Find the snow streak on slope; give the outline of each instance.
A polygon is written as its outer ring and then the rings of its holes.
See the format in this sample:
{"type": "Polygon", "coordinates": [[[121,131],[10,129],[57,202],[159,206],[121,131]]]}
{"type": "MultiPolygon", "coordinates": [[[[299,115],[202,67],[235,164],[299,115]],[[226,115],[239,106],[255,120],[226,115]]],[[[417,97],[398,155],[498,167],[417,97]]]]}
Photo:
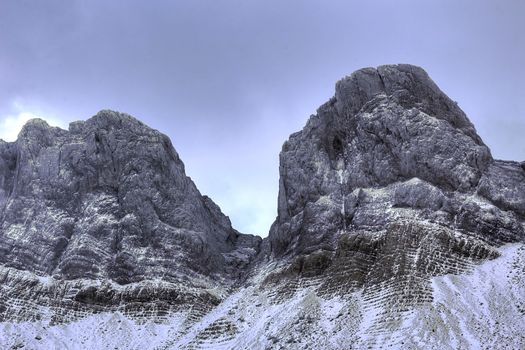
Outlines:
{"type": "Polygon", "coordinates": [[[232,294],[207,315],[194,324],[185,323],[187,315],[182,313],[173,315],[163,324],[134,322],[118,313],[93,315],[67,325],[49,325],[46,321],[0,324],[0,343],[5,348],[24,346],[28,349],[227,349],[358,349],[370,348],[435,349],[517,349],[525,347],[525,244],[509,244],[500,248],[501,257],[481,264],[467,274],[440,276],[432,279],[433,301],[405,312],[396,324],[391,324],[392,329],[387,338],[373,339],[372,331],[379,316],[389,311],[380,306],[368,305],[360,290],[347,296],[328,299],[318,296],[313,287],[300,286],[291,298],[281,299],[259,287],[259,281],[232,294]]]}
{"type": "Polygon", "coordinates": [[[523,349],[525,345],[525,246],[521,244],[512,244],[501,248],[502,257],[485,263],[468,275],[447,275],[433,279],[434,301],[430,307],[417,310],[414,318],[413,331],[408,337],[409,343],[423,347],[432,344],[436,349],[448,343],[451,349],[523,349]],[[424,330],[418,333],[418,329],[424,330]]]}

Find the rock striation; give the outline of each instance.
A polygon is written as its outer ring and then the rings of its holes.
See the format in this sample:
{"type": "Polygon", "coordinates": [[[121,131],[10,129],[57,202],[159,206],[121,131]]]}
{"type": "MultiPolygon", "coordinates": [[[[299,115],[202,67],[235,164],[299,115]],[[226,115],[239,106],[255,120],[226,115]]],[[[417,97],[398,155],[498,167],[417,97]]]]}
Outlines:
{"type": "Polygon", "coordinates": [[[349,295],[361,290],[366,307],[381,305],[382,314],[375,315],[367,332],[373,335],[369,343],[360,343],[364,347],[381,345],[377,341],[398,329],[392,326],[406,318],[406,313],[433,301],[432,279],[439,276],[468,273],[476,264],[499,257],[498,247],[505,243],[524,242],[525,173],[519,163],[495,160],[462,110],[442,92],[421,68],[409,65],[390,65],[360,70],[336,83],[336,95],[311,116],[303,130],[292,135],[284,145],[280,157],[280,181],[277,219],[270,232],[267,252],[272,258],[289,262],[281,269],[270,273],[268,280],[285,295],[290,288],[279,281],[286,279],[300,285],[307,278],[316,280],[316,293],[322,295],[349,295]]]}
{"type": "Polygon", "coordinates": [[[209,347],[231,349],[360,349],[393,347],[410,349],[521,348],[525,346],[525,172],[523,163],[495,160],[462,110],[438,88],[423,69],[410,65],[391,65],[362,69],[336,83],[336,94],[311,117],[302,131],[292,134],[280,153],[278,215],[265,240],[237,232],[210,198],[200,195],[167,137],[124,114],[104,110],[85,122],[72,123],[68,131],[49,127],[38,119],[25,126],[15,143],[0,143],[0,338],[12,347],[23,345],[69,348],[195,349],[209,347]],[[77,337],[73,340],[63,335],[61,326],[77,337]],[[85,336],[84,329],[94,330],[98,336],[85,336]]]}
{"type": "MultiPolygon", "coordinates": [[[[24,283],[32,290],[27,297],[39,296],[47,306],[54,304],[51,294],[71,294],[71,309],[83,309],[90,304],[119,307],[131,301],[159,300],[180,305],[184,299],[194,300],[196,295],[187,296],[179,287],[209,288],[215,284],[228,285],[235,283],[259,249],[261,238],[242,234],[232,228],[230,221],[210,198],[201,195],[190,178],[185,175],[184,165],[167,137],[126,114],[109,111],[102,111],[87,121],[71,123],[69,130],[50,127],[44,120],[34,119],[25,125],[15,143],[0,143],[0,262],[4,308],[12,308],[6,297],[25,296],[19,289],[24,283]],[[34,282],[23,283],[13,276],[18,271],[30,272],[39,277],[52,277],[50,288],[33,288],[34,282]],[[110,285],[120,286],[158,280],[167,285],[158,288],[136,289],[131,286],[121,293],[110,285]],[[105,286],[93,286],[92,281],[107,281],[105,286]]],[[[19,316],[0,314],[0,319],[22,319],[36,317],[30,311],[22,310],[19,316]]],[[[217,299],[206,294],[203,299],[217,299]]]]}
{"type": "Polygon", "coordinates": [[[395,65],[360,70],[338,82],[335,97],[319,108],[318,113],[311,117],[302,131],[292,135],[284,145],[281,157],[278,219],[270,235],[272,251],[277,256],[288,253],[296,254],[321,248],[342,230],[350,228],[373,227],[384,228],[388,223],[396,220],[408,208],[416,211],[418,216],[444,225],[477,233],[479,225],[494,227],[492,232],[483,231],[485,239],[500,241],[512,241],[523,237],[523,229],[519,226],[524,214],[521,208],[525,203],[524,174],[518,163],[495,161],[470,122],[460,108],[441,91],[421,68],[408,65],[395,65]],[[477,212],[480,203],[486,204],[495,215],[485,218],[477,212]],[[469,223],[465,216],[475,216],[483,222],[469,223]],[[381,204],[390,210],[374,210],[367,202],[378,208],[381,204]],[[498,225],[501,220],[507,225],[498,225]]]}

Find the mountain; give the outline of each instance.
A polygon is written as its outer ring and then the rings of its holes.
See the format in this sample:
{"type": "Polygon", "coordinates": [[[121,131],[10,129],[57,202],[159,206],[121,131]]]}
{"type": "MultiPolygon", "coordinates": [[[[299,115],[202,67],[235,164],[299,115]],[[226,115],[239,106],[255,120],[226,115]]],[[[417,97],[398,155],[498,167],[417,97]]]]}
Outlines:
{"type": "Polygon", "coordinates": [[[262,239],[258,237],[241,234],[232,228],[230,221],[210,198],[201,195],[190,178],[185,175],[183,164],[167,137],[127,115],[109,111],[102,111],[87,121],[72,123],[68,131],[50,127],[44,121],[36,119],[25,125],[16,142],[0,144],[0,254],[2,289],[0,320],[22,321],[40,319],[45,310],[50,310],[52,324],[79,318],[87,312],[98,310],[118,311],[135,315],[161,316],[184,306],[199,304],[205,311],[220,301],[209,289],[233,285],[258,251],[262,239]],[[31,305],[18,308],[18,302],[31,305]]]}
{"type": "Polygon", "coordinates": [[[28,122],[15,143],[0,143],[0,343],[10,347],[49,348],[188,349],[211,348],[236,349],[360,349],[393,347],[410,349],[517,348],[525,347],[525,163],[495,160],[462,110],[439,89],[422,68],[409,65],[391,65],[359,70],[337,82],[335,96],[319,108],[300,132],[292,134],[280,153],[278,215],[266,239],[238,233],[209,197],[202,196],[184,172],[184,165],[167,137],[127,115],[104,110],[85,122],[73,122],[67,131],[50,127],[40,119],[28,122]]]}

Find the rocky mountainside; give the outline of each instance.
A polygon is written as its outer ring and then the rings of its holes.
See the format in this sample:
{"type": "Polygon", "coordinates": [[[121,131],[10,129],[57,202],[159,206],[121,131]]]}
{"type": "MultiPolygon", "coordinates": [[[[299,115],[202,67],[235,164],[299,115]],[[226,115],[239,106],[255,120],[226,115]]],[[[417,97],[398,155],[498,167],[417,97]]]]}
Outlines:
{"type": "Polygon", "coordinates": [[[360,349],[371,348],[442,349],[475,348],[525,348],[525,163],[495,160],[462,110],[437,87],[422,69],[408,64],[361,69],[337,83],[335,96],[311,116],[303,130],[292,135],[281,151],[278,216],[265,240],[238,233],[212,200],[199,194],[167,137],[124,114],[104,110],[88,121],[72,123],[68,131],[50,127],[38,119],[27,123],[15,143],[0,143],[0,343],[8,347],[51,348],[187,349],[210,348],[237,349],[360,349]]]}
{"type": "Polygon", "coordinates": [[[88,121],[72,123],[68,131],[50,127],[44,121],[36,119],[25,125],[16,142],[0,144],[0,275],[1,283],[0,320],[30,320],[42,318],[42,311],[25,302],[35,302],[52,310],[52,323],[74,319],[100,306],[105,310],[121,309],[132,314],[157,314],[171,311],[180,304],[205,304],[210,307],[220,301],[205,290],[216,285],[233,285],[259,250],[261,238],[242,234],[232,228],[230,221],[210,198],[201,195],[190,178],[185,175],[183,164],[167,137],[127,115],[103,110],[88,121]],[[119,286],[128,286],[121,291],[112,287],[113,283],[119,286]],[[47,283],[39,283],[43,278],[47,283]]]}

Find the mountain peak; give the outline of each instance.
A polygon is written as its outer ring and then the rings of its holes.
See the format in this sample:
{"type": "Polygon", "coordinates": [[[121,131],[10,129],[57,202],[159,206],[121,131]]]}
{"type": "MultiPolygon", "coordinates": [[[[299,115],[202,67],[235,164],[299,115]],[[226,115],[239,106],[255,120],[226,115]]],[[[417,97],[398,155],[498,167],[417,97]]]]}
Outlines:
{"type": "Polygon", "coordinates": [[[59,128],[50,126],[46,121],[40,118],[32,118],[27,121],[23,126],[18,135],[18,139],[32,139],[39,138],[39,134],[41,136],[47,134],[53,130],[60,130],[59,128]]]}
{"type": "Polygon", "coordinates": [[[121,126],[126,124],[135,125],[139,125],[143,127],[150,128],[136,118],[128,114],[108,109],[103,109],[98,112],[92,117],[85,121],[87,124],[91,124],[99,126],[110,125],[116,125],[121,126]]]}
{"type": "Polygon", "coordinates": [[[0,147],[0,262],[11,267],[67,279],[83,278],[90,279],[105,278],[124,284],[151,278],[174,280],[196,274],[201,274],[212,281],[219,279],[233,283],[240,270],[256,253],[257,239],[247,238],[232,228],[229,220],[211,200],[202,196],[190,178],[186,176],[184,166],[168,137],[125,113],[103,110],[88,120],[71,123],[69,130],[53,128],[41,119],[33,119],[24,126],[17,141],[0,147]],[[251,251],[236,252],[238,240],[255,249],[251,251]],[[234,258],[225,258],[226,254],[233,254],[234,258]],[[5,231],[9,233],[9,239],[4,238],[5,231]],[[53,231],[49,235],[46,228],[53,231]]]}
{"type": "Polygon", "coordinates": [[[465,114],[446,94],[442,92],[422,67],[405,64],[383,65],[376,68],[363,68],[342,79],[336,83],[335,104],[338,113],[347,117],[351,117],[365,107],[371,107],[381,99],[387,99],[395,101],[406,109],[417,108],[435,118],[445,120],[468,136],[475,140],[477,144],[482,144],[481,138],[477,134],[474,127],[465,114]]]}
{"type": "MultiPolygon", "coordinates": [[[[504,209],[510,208],[521,213],[523,196],[515,197],[512,193],[522,193],[518,179],[521,169],[509,173],[493,159],[489,149],[477,134],[473,125],[458,105],[442,92],[423,69],[412,65],[386,65],[361,69],[337,82],[335,96],[319,108],[316,115],[312,116],[303,130],[292,135],[284,145],[280,157],[280,182],[277,220],[269,236],[276,253],[302,252],[323,247],[341,230],[351,226],[382,226],[388,222],[388,215],[364,219],[369,213],[356,220],[356,212],[366,213],[363,202],[368,191],[382,188],[386,202],[393,206],[404,203],[404,190],[414,205],[421,206],[413,200],[424,193],[421,200],[431,209],[430,197],[440,204],[443,193],[481,193],[504,209]],[[494,189],[494,183],[504,190],[502,177],[508,178],[507,184],[513,188],[502,202],[494,189]],[[410,182],[415,177],[418,181],[410,182]]],[[[518,228],[516,234],[521,235],[523,230],[518,228]]]]}
{"type": "Polygon", "coordinates": [[[66,348],[98,347],[135,348],[152,347],[155,340],[161,348],[327,348],[400,348],[487,347],[524,348],[523,310],[525,245],[525,173],[523,163],[494,160],[462,110],[439,89],[421,68],[408,65],[391,65],[362,69],[337,82],[335,96],[322,106],[301,131],[292,134],[280,153],[278,216],[267,239],[239,233],[210,197],[202,196],[186,172],[168,137],[124,113],[104,110],[87,120],[71,123],[69,131],[50,127],[40,119],[28,122],[17,142],[0,144],[0,338],[8,341],[7,347],[51,347],[61,343],[66,348]],[[85,337],[86,324],[100,330],[93,339],[85,337]]]}

